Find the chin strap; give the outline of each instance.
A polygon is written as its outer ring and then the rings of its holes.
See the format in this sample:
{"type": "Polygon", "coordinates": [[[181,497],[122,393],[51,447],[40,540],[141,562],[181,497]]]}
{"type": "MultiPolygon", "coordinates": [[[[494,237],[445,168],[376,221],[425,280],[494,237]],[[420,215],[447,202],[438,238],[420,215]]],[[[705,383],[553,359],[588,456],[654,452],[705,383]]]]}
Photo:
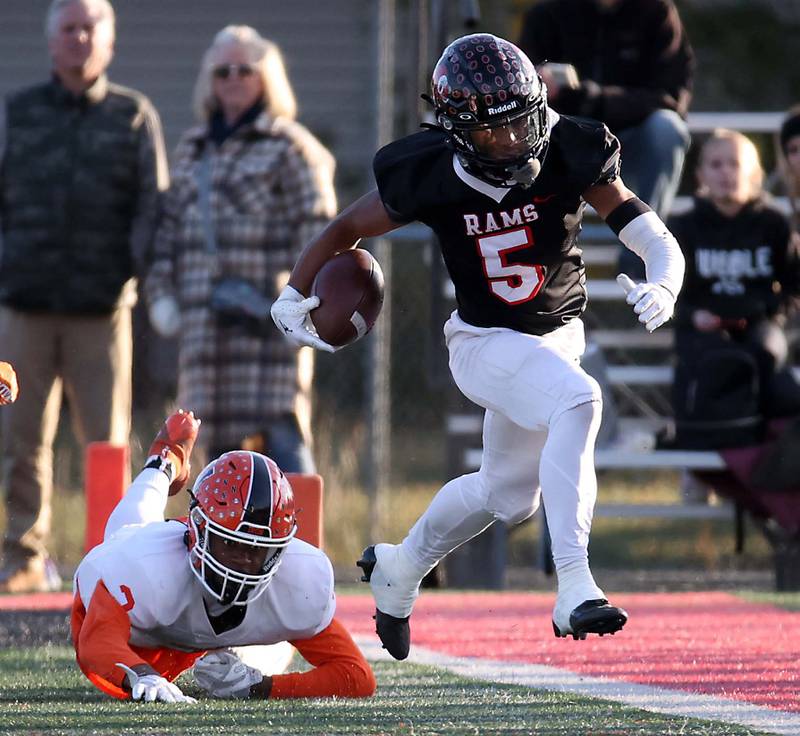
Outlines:
{"type": "Polygon", "coordinates": [[[516,168],[511,175],[511,181],[525,188],[532,186],[542,169],[542,164],[537,158],[531,158],[524,164],[516,168]]]}

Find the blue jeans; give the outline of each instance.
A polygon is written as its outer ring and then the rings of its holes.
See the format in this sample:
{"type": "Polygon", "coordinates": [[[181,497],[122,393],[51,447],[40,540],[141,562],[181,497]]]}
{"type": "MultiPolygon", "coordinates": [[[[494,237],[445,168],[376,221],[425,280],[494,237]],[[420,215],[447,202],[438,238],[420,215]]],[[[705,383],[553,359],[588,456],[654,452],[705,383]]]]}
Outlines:
{"type": "MultiPolygon", "coordinates": [[[[312,474],[316,473],[316,467],[310,451],[304,440],[296,419],[293,415],[286,415],[265,422],[265,429],[262,433],[264,442],[263,453],[275,461],[282,471],[286,473],[295,473],[312,474]]],[[[214,458],[228,451],[238,449],[234,447],[218,447],[209,448],[209,457],[214,458]]]]}
{"type": "MultiPolygon", "coordinates": [[[[651,113],[641,124],[619,131],[617,135],[621,144],[621,175],[626,186],[632,190],[664,220],[668,215],[679,185],[685,156],[690,144],[690,135],[685,121],[674,111],[661,109],[651,113]]],[[[623,246],[620,254],[619,265],[620,270],[635,279],[645,279],[644,264],[638,256],[623,246]]]]}
{"type": "Polygon", "coordinates": [[[316,467],[309,449],[304,442],[303,438],[296,420],[293,416],[289,416],[269,422],[268,428],[266,454],[274,460],[285,473],[298,473],[311,474],[316,473],[316,467]]]}

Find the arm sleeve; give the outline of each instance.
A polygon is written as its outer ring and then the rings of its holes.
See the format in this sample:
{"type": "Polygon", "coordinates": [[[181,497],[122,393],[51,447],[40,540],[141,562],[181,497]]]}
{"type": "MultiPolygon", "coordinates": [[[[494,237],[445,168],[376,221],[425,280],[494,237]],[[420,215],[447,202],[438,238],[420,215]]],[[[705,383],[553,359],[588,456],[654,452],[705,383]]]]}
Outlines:
{"type": "Polygon", "coordinates": [[[619,238],[628,249],[635,253],[645,262],[646,281],[663,286],[677,301],[683,282],[685,267],[685,259],[678,242],[655,212],[649,211],[632,220],[620,230],[619,238]]]}
{"type": "MultiPolygon", "coordinates": [[[[86,676],[96,687],[117,698],[127,698],[130,694],[121,686],[126,673],[115,664],[122,663],[129,667],[148,663],[132,650],[129,644],[130,634],[130,621],[126,610],[109,592],[101,579],[96,585],[82,621],[80,607],[74,605],[72,617],[73,641],[79,666],[86,676]]],[[[76,595],[76,604],[79,598],[79,591],[76,595]]]]}
{"type": "Polygon", "coordinates": [[[138,160],[139,182],[136,210],[131,227],[131,252],[137,274],[143,274],[149,259],[163,194],[168,186],[168,169],[161,123],[155,108],[148,102],[143,105],[139,130],[139,141],[138,160]]]}
{"type": "Polygon", "coordinates": [[[697,297],[695,290],[696,286],[694,276],[694,256],[685,222],[687,212],[680,216],[671,215],[666,222],[667,228],[673,234],[684,257],[685,267],[684,282],[676,301],[675,325],[683,327],[691,325],[691,315],[698,307],[694,302],[697,297]]]}
{"type": "Polygon", "coordinates": [[[353,698],[372,696],[376,687],[375,677],[370,666],[343,625],[334,618],[326,628],[311,638],[290,642],[313,667],[310,671],[273,676],[270,697],[276,699],[332,696],[353,698]]]}
{"type": "Polygon", "coordinates": [[[145,468],[134,480],[109,517],[105,530],[104,539],[108,539],[122,527],[132,525],[141,525],[164,520],[164,514],[166,506],[170,481],[167,475],[160,470],[153,468],[145,468]]]}

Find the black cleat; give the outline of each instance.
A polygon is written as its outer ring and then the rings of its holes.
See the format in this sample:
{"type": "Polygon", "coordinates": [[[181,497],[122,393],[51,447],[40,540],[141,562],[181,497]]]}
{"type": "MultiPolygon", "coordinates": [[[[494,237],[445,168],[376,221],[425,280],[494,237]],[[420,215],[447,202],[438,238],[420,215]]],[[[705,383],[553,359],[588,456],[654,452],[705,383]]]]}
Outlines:
{"type": "Polygon", "coordinates": [[[409,617],[399,618],[384,613],[376,609],[375,619],[376,623],[376,632],[384,647],[394,659],[403,660],[407,658],[410,650],[410,630],[409,617]]]}
{"type": "MultiPolygon", "coordinates": [[[[376,623],[376,632],[381,641],[383,646],[391,656],[398,660],[407,659],[410,648],[410,632],[409,617],[398,618],[382,612],[376,608],[374,619],[376,623]]],[[[375,566],[377,562],[374,546],[368,546],[362,553],[362,558],[355,563],[364,571],[360,581],[369,583],[375,566]]]]}
{"type": "Polygon", "coordinates": [[[589,632],[601,635],[612,634],[622,629],[627,621],[628,615],[625,610],[611,605],[606,599],[586,600],[571,612],[569,620],[571,631],[563,633],[553,621],[553,629],[556,637],[566,637],[571,635],[575,640],[584,640],[589,632]]]}

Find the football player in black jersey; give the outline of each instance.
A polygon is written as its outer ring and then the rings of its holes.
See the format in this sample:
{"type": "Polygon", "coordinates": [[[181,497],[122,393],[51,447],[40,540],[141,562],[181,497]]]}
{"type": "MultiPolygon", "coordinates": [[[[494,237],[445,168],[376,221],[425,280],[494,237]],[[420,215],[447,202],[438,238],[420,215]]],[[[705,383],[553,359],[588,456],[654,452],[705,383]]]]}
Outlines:
{"type": "Polygon", "coordinates": [[[619,178],[619,142],[601,122],[558,115],[547,107],[545,88],[528,58],[513,44],[487,33],[458,38],[445,49],[432,77],[432,98],[438,126],[391,143],[378,152],[373,165],[378,187],[347,208],[304,249],[287,286],[271,308],[274,321],[290,340],[332,351],[314,332],[309,316],[319,299],[306,296],[319,267],[336,253],[355,246],[360,238],[378,236],[417,219],[431,227],[438,237],[459,305],[444,327],[453,378],[466,397],[485,408],[481,470],[447,482],[401,544],[368,546],[360,563],[375,596],[377,632],[388,651],[399,660],[407,656],[410,643],[409,617],[423,576],[449,552],[498,520],[517,524],[534,513],[542,495],[550,527],[558,590],[552,623],[557,636],[615,633],[625,625],[627,613],[609,603],[589,572],[587,547],[596,493],[594,443],[601,416],[601,394],[598,384],[580,368],[579,359],[585,347],[581,316],[586,304],[585,271],[577,241],[583,209],[588,202],[646,265],[647,281],[636,285],[624,274],[618,278],[641,322],[651,331],[670,319],[685,267],[678,245],[661,220],[619,178]]]}

